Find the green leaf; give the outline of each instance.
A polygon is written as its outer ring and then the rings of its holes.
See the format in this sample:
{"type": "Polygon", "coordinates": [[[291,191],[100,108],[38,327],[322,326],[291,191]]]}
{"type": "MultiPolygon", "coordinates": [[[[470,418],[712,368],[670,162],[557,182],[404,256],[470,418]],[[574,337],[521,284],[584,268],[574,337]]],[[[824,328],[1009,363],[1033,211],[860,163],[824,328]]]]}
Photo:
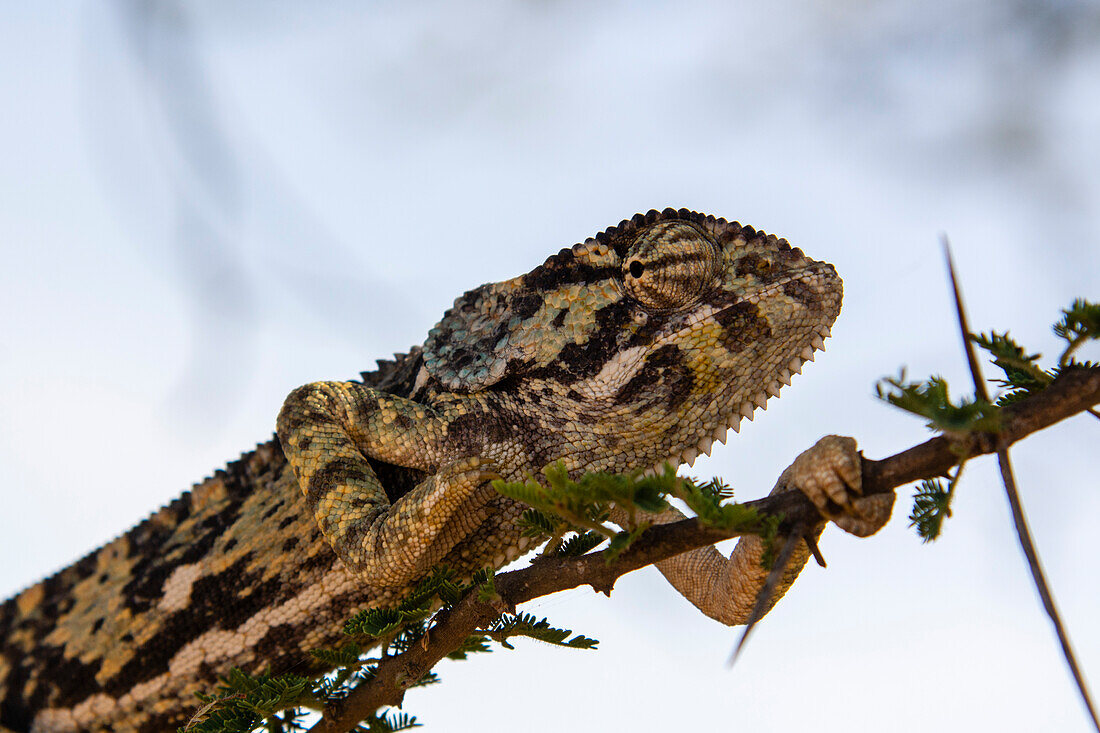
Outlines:
{"type": "Polygon", "coordinates": [[[518,523],[522,530],[524,536],[537,537],[551,536],[556,533],[561,522],[545,512],[531,508],[523,512],[520,517],[518,523]]]}
{"type": "Polygon", "coordinates": [[[1053,328],[1055,334],[1067,342],[1067,346],[1059,360],[1059,364],[1064,366],[1070,363],[1073,352],[1086,341],[1100,338],[1100,304],[1091,303],[1082,299],[1076,299],[1069,308],[1062,311],[1063,317],[1053,328]]]}
{"type": "Polygon", "coordinates": [[[421,580],[410,595],[400,603],[399,608],[411,617],[419,613],[423,608],[431,606],[437,598],[447,604],[455,602],[462,594],[462,586],[457,582],[454,571],[444,565],[434,566],[429,575],[421,580]]]}
{"type": "Polygon", "coordinates": [[[409,620],[404,612],[398,609],[368,609],[358,613],[344,624],[343,633],[349,635],[360,635],[378,638],[394,633],[404,626],[409,620]]]}
{"type": "Polygon", "coordinates": [[[404,625],[401,629],[392,639],[389,643],[389,649],[391,654],[398,654],[408,650],[421,640],[426,632],[428,625],[428,619],[418,619],[404,625]]]}
{"type": "Polygon", "coordinates": [[[483,568],[475,573],[471,581],[471,587],[477,588],[478,600],[483,603],[489,603],[499,598],[499,594],[495,586],[495,574],[493,568],[483,568]]]}
{"type": "Polygon", "coordinates": [[[447,658],[454,660],[466,660],[469,654],[476,653],[487,653],[493,651],[488,643],[490,639],[486,636],[481,634],[476,634],[468,637],[463,641],[462,645],[453,651],[447,654],[447,658]]]}
{"type": "Polygon", "coordinates": [[[953,496],[953,483],[947,488],[940,479],[922,481],[921,486],[915,494],[913,508],[909,516],[910,526],[915,527],[919,535],[925,543],[934,541],[940,534],[944,520],[952,515],[950,506],[953,496]]]}
{"type": "Polygon", "coordinates": [[[607,539],[602,534],[595,532],[585,532],[580,534],[575,534],[565,539],[559,547],[556,553],[557,556],[566,557],[572,557],[581,556],[604,542],[607,539]]]}
{"type": "Polygon", "coordinates": [[[751,508],[735,503],[725,503],[732,495],[732,489],[715,477],[705,485],[686,479],[680,479],[673,495],[685,502],[691,511],[706,525],[733,531],[756,532],[761,531],[763,518],[751,508]]]}
{"type": "Polygon", "coordinates": [[[930,428],[955,433],[974,431],[998,432],[1000,428],[1000,414],[997,407],[981,399],[961,400],[956,404],[950,400],[947,382],[940,377],[934,375],[924,382],[913,383],[905,381],[904,369],[897,378],[883,378],[875,388],[878,397],[900,408],[928,419],[930,428]]]}
{"type": "Polygon", "coordinates": [[[223,678],[214,695],[199,695],[200,699],[206,704],[187,725],[178,730],[190,733],[248,733],[260,727],[265,718],[271,718],[285,710],[297,707],[303,698],[311,697],[319,682],[293,674],[273,676],[266,672],[258,675],[251,675],[234,668],[223,678]]]}
{"type": "MultiPolygon", "coordinates": [[[[1010,394],[1017,395],[1022,391],[1025,395],[1044,389],[1053,379],[1051,374],[1042,370],[1037,363],[1041,353],[1028,354],[1024,348],[1013,340],[1007,332],[999,334],[994,331],[987,335],[983,334],[971,335],[970,339],[976,344],[990,353],[993,358],[992,363],[1004,372],[1004,378],[993,380],[1010,390],[1010,394]]],[[[1003,398],[997,401],[999,405],[1007,404],[1003,398]]],[[[1015,396],[1008,401],[1013,401],[1021,397],[1015,396]]]]}
{"type": "Polygon", "coordinates": [[[310,655],[319,660],[328,667],[332,668],[358,665],[362,651],[359,645],[352,642],[350,642],[336,650],[323,649],[311,650],[310,655]]]}
{"type": "Polygon", "coordinates": [[[433,672],[429,672],[415,682],[409,685],[409,689],[416,687],[422,687],[441,683],[439,676],[433,672]]]}
{"type": "Polygon", "coordinates": [[[529,479],[524,482],[497,481],[492,484],[501,494],[527,503],[534,508],[523,514],[525,526],[539,536],[548,535],[552,538],[548,552],[566,556],[580,555],[599,545],[603,538],[611,539],[604,555],[608,562],[614,561],[649,525],[646,515],[665,511],[670,508],[667,498],[674,497],[683,500],[702,522],[719,528],[747,532],[764,532],[764,520],[751,509],[734,503],[724,503],[733,496],[728,485],[716,478],[704,484],[677,475],[674,467],[667,462],[660,473],[644,476],[638,471],[627,474],[587,473],[573,481],[561,461],[544,468],[545,484],[529,479]],[[613,504],[626,512],[625,532],[616,532],[603,525],[613,504]],[[577,534],[555,547],[560,538],[569,533],[577,534]]]}
{"type": "Polygon", "coordinates": [[[390,733],[420,726],[415,717],[407,714],[389,711],[381,715],[376,715],[360,724],[355,730],[359,733],[390,733]]]}
{"type": "Polygon", "coordinates": [[[553,628],[546,619],[537,619],[526,612],[514,615],[505,614],[494,621],[486,631],[486,635],[509,650],[514,648],[508,641],[509,637],[520,636],[531,638],[555,645],[581,649],[592,649],[598,645],[598,641],[581,635],[571,636],[573,632],[567,629],[553,628]]]}

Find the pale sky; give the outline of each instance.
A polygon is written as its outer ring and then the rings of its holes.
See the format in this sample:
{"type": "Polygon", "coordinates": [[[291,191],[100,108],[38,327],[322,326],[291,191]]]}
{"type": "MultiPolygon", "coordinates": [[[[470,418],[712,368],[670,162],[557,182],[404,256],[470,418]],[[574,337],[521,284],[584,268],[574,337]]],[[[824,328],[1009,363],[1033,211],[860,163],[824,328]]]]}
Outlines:
{"type": "MultiPolygon", "coordinates": [[[[1097,297],[1100,243],[1100,10],[1086,2],[900,2],[657,3],[509,2],[479,3],[105,2],[5,4],[0,13],[0,430],[2,595],[12,594],[112,538],[271,433],[285,393],[303,382],[354,377],[379,359],[418,343],[456,296],[475,285],[524,273],[555,252],[642,210],[686,206],[771,231],[836,267],[845,281],[845,305],[826,352],[693,475],[722,475],[746,500],[765,494],[790,460],[825,433],[853,435],[870,458],[886,457],[929,437],[921,422],[873,399],[875,381],[905,365],[911,375],[943,374],[961,394],[968,383],[938,247],[940,232],[950,235],[975,330],[1008,329],[1033,350],[1058,353],[1049,326],[1073,297],[1097,297]]],[[[724,667],[738,633],[700,615],[652,570],[625,577],[609,599],[582,588],[531,603],[523,609],[601,641],[597,652],[560,650],[533,642],[437,669],[445,684],[408,694],[405,709],[436,731],[658,730],[853,731],[1087,730],[1086,719],[1027,572],[992,462],[970,464],[942,540],[923,546],[907,524],[911,489],[903,490],[890,526],[862,541],[830,527],[821,544],[830,568],[811,567],[757,630],[733,672],[724,667]]],[[[1082,416],[1013,448],[1022,494],[1039,549],[1087,676],[1100,688],[1100,594],[1094,562],[1099,422],[1082,416]]]]}

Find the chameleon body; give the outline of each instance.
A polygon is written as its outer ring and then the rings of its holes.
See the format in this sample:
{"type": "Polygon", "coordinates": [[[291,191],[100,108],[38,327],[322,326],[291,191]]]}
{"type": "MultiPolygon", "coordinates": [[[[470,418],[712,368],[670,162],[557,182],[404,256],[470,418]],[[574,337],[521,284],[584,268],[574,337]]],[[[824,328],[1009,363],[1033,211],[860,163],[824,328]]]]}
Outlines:
{"type": "MultiPolygon", "coordinates": [[[[669,209],[637,216],[556,255],[525,276],[475,289],[459,298],[423,343],[352,382],[311,384],[292,392],[278,418],[278,434],[114,541],[0,606],[0,730],[160,732],[185,724],[197,705],[193,693],[210,690],[231,667],[307,674],[323,671],[308,650],[339,644],[341,622],[359,609],[396,603],[431,566],[441,563],[466,574],[488,565],[499,567],[533,548],[537,541],[521,535],[516,520],[524,507],[493,492],[489,478],[521,479],[560,458],[573,473],[689,463],[760,406],[812,357],[839,311],[843,288],[832,266],[812,260],[779,238],[711,216],[669,209]]],[[[763,579],[759,541],[748,537],[728,560],[709,547],[658,565],[673,585],[705,612],[726,623],[744,622],[763,579]]],[[[823,508],[867,533],[885,520],[861,504],[854,440],[831,438],[798,459],[779,484],[797,485],[823,508]]],[[[806,559],[803,551],[781,585],[784,592],[806,559]]]]}

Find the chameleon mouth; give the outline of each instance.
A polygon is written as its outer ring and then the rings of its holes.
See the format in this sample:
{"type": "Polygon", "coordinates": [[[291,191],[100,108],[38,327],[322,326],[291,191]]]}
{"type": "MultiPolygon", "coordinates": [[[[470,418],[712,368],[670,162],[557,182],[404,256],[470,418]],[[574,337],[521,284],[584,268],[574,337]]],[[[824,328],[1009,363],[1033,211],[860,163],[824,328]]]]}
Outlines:
{"type": "Polygon", "coordinates": [[[712,431],[703,435],[694,446],[688,446],[645,471],[647,475],[663,472],[665,463],[678,467],[685,464],[691,467],[699,455],[710,455],[715,443],[724,444],[732,428],[734,433],[739,432],[741,421],[745,419],[753,421],[756,409],[766,410],[768,397],[778,397],[783,386],[789,386],[793,375],[800,374],[804,364],[814,360],[816,352],[825,350],[824,340],[831,336],[831,330],[829,325],[823,323],[813,326],[810,337],[797,356],[793,357],[785,366],[777,371],[772,382],[749,398],[744,400],[726,415],[712,431]]]}

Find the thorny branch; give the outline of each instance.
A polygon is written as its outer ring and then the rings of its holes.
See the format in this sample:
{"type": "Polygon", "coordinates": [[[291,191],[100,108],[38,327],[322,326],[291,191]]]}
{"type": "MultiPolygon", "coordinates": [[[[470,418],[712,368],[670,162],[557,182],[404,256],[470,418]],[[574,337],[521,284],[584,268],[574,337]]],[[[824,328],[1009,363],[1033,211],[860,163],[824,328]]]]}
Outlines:
{"type": "MultiPolygon", "coordinates": [[[[544,558],[527,568],[500,574],[494,579],[498,597],[494,602],[480,602],[476,593],[470,593],[451,610],[440,615],[422,642],[404,653],[383,659],[373,680],[355,689],[348,697],[327,709],[322,718],[310,729],[312,733],[345,733],[382,706],[401,704],[405,690],[470,635],[516,605],[544,595],[584,585],[608,594],[619,576],[667,558],[740,535],[705,526],[692,517],[672,524],[652,526],[610,565],[598,551],[578,558],[544,558]]],[[[920,479],[946,475],[961,454],[971,457],[988,454],[1100,403],[1100,367],[1067,369],[1046,390],[1004,408],[1002,430],[999,434],[973,433],[955,437],[939,436],[883,460],[862,459],[863,495],[887,492],[920,479]]],[[[745,503],[763,513],[783,516],[783,529],[822,521],[812,503],[799,491],[790,491],[745,503]]]]}
{"type": "MultiPolygon", "coordinates": [[[[1024,512],[1017,488],[1008,452],[1008,443],[1000,440],[996,449],[998,464],[1012,513],[1015,530],[1045,610],[1053,625],[1067,664],[1095,729],[1100,733],[1100,718],[1093,703],[1074,651],[1040,561],[1024,512]]],[[[967,319],[948,241],[945,235],[942,242],[955,303],[958,323],[969,368],[975,387],[976,396],[988,403],[990,399],[980,368],[967,319]]],[[[1095,416],[1095,411],[1087,410],[1095,416]]]]}

